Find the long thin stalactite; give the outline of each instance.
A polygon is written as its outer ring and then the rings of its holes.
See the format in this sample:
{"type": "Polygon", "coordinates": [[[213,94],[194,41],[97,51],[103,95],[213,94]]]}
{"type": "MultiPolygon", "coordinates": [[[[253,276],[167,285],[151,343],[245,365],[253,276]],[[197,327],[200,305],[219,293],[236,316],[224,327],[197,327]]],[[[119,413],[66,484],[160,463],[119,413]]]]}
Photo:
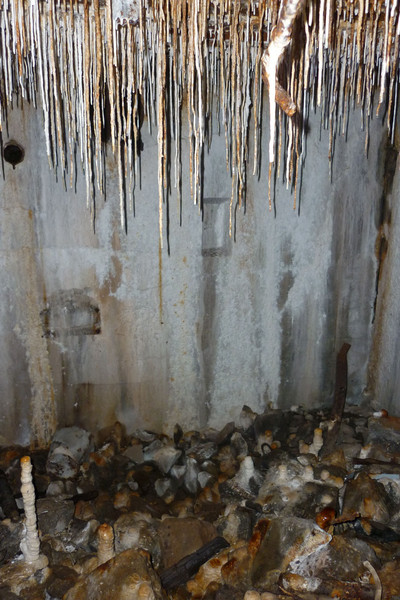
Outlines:
{"type": "Polygon", "coordinates": [[[321,106],[322,124],[329,131],[331,160],[336,134],[345,132],[349,110],[356,104],[361,108],[366,136],[374,105],[385,116],[390,134],[394,133],[398,99],[399,78],[400,0],[270,0],[266,2],[250,0],[154,0],[150,3],[143,0],[0,0],[0,130],[9,109],[19,97],[41,107],[48,156],[51,167],[62,172],[65,183],[74,186],[77,159],[85,174],[88,206],[94,221],[96,203],[104,194],[104,157],[108,136],[118,164],[121,225],[126,230],[129,215],[134,209],[134,196],[139,170],[140,129],[145,117],[150,131],[157,130],[158,156],[158,205],[161,248],[166,227],[165,206],[169,194],[175,187],[180,216],[182,211],[182,169],[189,171],[192,202],[202,207],[202,162],[215,130],[225,134],[227,167],[232,179],[231,217],[235,207],[245,205],[248,168],[257,176],[262,172],[260,145],[264,85],[269,88],[269,172],[283,169],[283,177],[296,196],[297,182],[305,157],[305,124],[309,111],[321,106]],[[188,122],[189,156],[182,156],[181,133],[185,117],[188,122]],[[255,135],[249,135],[251,125],[255,135]]]}

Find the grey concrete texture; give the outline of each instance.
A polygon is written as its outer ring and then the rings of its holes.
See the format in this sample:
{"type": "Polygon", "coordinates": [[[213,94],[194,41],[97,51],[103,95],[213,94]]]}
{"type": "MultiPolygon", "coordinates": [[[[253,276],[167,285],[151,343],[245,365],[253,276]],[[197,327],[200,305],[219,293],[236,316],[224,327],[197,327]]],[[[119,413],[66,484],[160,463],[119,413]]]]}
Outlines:
{"type": "MultiPolygon", "coordinates": [[[[186,429],[208,426],[221,427],[229,420],[237,420],[243,403],[260,413],[267,404],[284,408],[297,404],[315,407],[332,401],[336,354],[345,340],[352,345],[349,355],[349,402],[360,403],[364,397],[374,330],[373,320],[378,262],[375,253],[382,188],[380,149],[387,133],[379,118],[371,122],[369,153],[366,157],[359,111],[350,116],[347,139],[338,135],[330,178],[328,133],[320,130],[320,113],[310,115],[306,160],[302,179],[300,209],[293,210],[293,197],[279,177],[274,210],[268,211],[267,159],[268,129],[262,132],[262,172],[259,180],[249,172],[246,211],[237,210],[235,241],[228,236],[231,179],[225,168],[225,138],[214,135],[211,150],[204,160],[204,214],[191,202],[187,163],[188,143],[183,129],[182,226],[174,189],[169,200],[170,255],[165,242],[160,259],[158,233],[157,139],[142,128],[141,189],[135,189],[135,216],[128,214],[128,234],[120,229],[117,167],[109,147],[107,157],[107,200],[97,200],[96,232],[92,227],[83,175],[78,171],[76,190],[65,190],[61,175],[51,171],[46,154],[41,112],[25,104],[9,111],[9,126],[3,140],[14,139],[25,148],[25,160],[14,168],[5,163],[5,180],[0,182],[0,255],[2,279],[0,290],[0,399],[0,443],[47,444],[57,426],[78,425],[94,431],[121,420],[129,431],[143,427],[170,432],[177,421],[186,429]]],[[[393,287],[389,290],[390,308],[400,318],[398,295],[393,287]]],[[[390,390],[385,388],[381,403],[393,406],[390,390]]],[[[391,276],[400,269],[393,255],[391,276]]],[[[384,336],[391,337],[389,314],[384,336]]],[[[391,226],[394,237],[398,214],[391,226]]],[[[393,368],[400,378],[397,361],[393,368]]]]}
{"type": "MultiPolygon", "coordinates": [[[[368,382],[366,394],[377,409],[386,408],[392,414],[399,414],[400,398],[400,279],[400,250],[399,241],[400,215],[398,203],[400,195],[400,174],[398,158],[398,153],[400,149],[400,130],[397,126],[396,134],[391,152],[392,156],[392,165],[380,171],[383,184],[383,191],[381,199],[381,213],[379,223],[379,232],[377,238],[376,253],[382,255],[381,266],[378,275],[377,282],[376,317],[374,323],[374,334],[368,371],[368,382]]],[[[383,152],[386,157],[386,167],[388,162],[387,152],[383,152]]]]}

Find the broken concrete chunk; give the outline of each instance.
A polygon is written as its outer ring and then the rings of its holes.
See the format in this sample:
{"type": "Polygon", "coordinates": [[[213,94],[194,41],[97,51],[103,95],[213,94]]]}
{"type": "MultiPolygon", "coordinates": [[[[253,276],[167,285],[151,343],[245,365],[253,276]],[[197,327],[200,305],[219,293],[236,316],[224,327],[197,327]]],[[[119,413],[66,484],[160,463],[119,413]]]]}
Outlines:
{"type": "Polygon", "coordinates": [[[244,459],[248,454],[248,445],[245,439],[240,432],[234,432],[231,437],[230,444],[235,458],[240,459],[244,459]]]}
{"type": "Polygon", "coordinates": [[[192,447],[187,450],[187,456],[194,458],[197,462],[201,463],[212,458],[218,451],[217,447],[214,442],[207,442],[203,443],[199,443],[192,447]]]}
{"type": "Polygon", "coordinates": [[[184,485],[188,493],[192,494],[196,494],[199,488],[198,475],[200,470],[197,461],[193,458],[186,458],[185,464],[186,468],[184,476],[184,485]]]}
{"type": "Polygon", "coordinates": [[[154,484],[155,491],[159,497],[169,501],[173,499],[177,489],[177,485],[176,481],[168,477],[164,477],[156,480],[154,484]]]}
{"type": "Polygon", "coordinates": [[[50,570],[48,567],[48,562],[47,558],[41,555],[40,560],[35,564],[26,562],[21,558],[11,561],[0,568],[0,583],[6,583],[10,591],[18,596],[18,598],[38,598],[37,591],[38,583],[44,583],[50,574],[50,570]],[[29,594],[32,590],[32,595],[29,594]]]}
{"type": "Polygon", "coordinates": [[[230,544],[234,544],[239,540],[249,540],[252,534],[254,523],[254,516],[253,512],[245,507],[233,505],[227,515],[226,513],[218,519],[217,524],[218,533],[226,539],[230,544]]]}
{"type": "Polygon", "coordinates": [[[130,512],[119,517],[113,525],[115,550],[117,554],[128,549],[142,549],[147,551],[151,555],[153,566],[157,567],[159,565],[161,556],[160,543],[155,522],[148,513],[130,512]]]}
{"type": "MultiPolygon", "coordinates": [[[[56,565],[51,568],[51,572],[46,585],[46,600],[57,600],[62,599],[64,595],[72,586],[76,584],[78,577],[78,575],[75,570],[69,567],[61,565],[56,565]]],[[[0,597],[3,599],[0,592],[0,597]]]]}
{"type": "MultiPolygon", "coordinates": [[[[400,454],[400,418],[385,415],[380,417],[374,416],[368,420],[368,431],[365,443],[374,445],[378,447],[382,447],[387,453],[394,454],[400,454]]],[[[370,456],[374,455],[373,452],[370,456]]]]}
{"type": "Polygon", "coordinates": [[[144,459],[143,451],[143,447],[141,443],[137,443],[131,445],[127,447],[123,453],[124,457],[125,456],[135,463],[142,463],[144,459]]]}
{"type": "Polygon", "coordinates": [[[77,477],[81,463],[85,460],[93,449],[92,435],[84,429],[74,426],[61,429],[56,431],[51,444],[48,456],[46,467],[48,473],[53,476],[60,479],[67,479],[77,477]]]}
{"type": "MultiPolygon", "coordinates": [[[[362,579],[366,571],[364,561],[366,560],[378,567],[379,562],[373,550],[369,547],[367,543],[360,540],[356,540],[348,539],[341,535],[334,535],[330,543],[322,546],[312,553],[304,556],[297,556],[287,567],[288,572],[297,574],[309,579],[313,577],[322,580],[328,580],[330,579],[338,581],[358,582],[362,579]]],[[[314,591],[310,586],[307,591],[314,591]]]]}
{"type": "Polygon", "coordinates": [[[163,474],[167,474],[180,457],[181,455],[181,450],[176,449],[173,445],[164,445],[160,440],[156,440],[143,450],[143,457],[145,462],[151,462],[155,464],[163,474]]]}
{"type": "Polygon", "coordinates": [[[346,485],[343,502],[342,516],[350,519],[359,516],[381,523],[388,523],[390,516],[389,510],[390,500],[383,485],[377,481],[371,478],[365,472],[360,472],[355,479],[349,481],[346,485]]]}
{"type": "Polygon", "coordinates": [[[139,598],[143,600],[162,600],[163,596],[160,581],[158,576],[151,566],[149,556],[145,551],[129,549],[123,552],[100,566],[80,580],[65,595],[63,600],[121,600],[131,598],[139,598]]]}
{"type": "Polygon", "coordinates": [[[158,535],[161,548],[163,567],[166,569],[178,562],[186,556],[194,552],[213,539],[217,536],[217,532],[214,526],[210,523],[193,518],[182,518],[166,517],[160,524],[158,530],[158,535]]]}
{"type": "Polygon", "coordinates": [[[99,522],[93,519],[90,521],[82,521],[78,519],[73,519],[67,528],[59,535],[51,540],[50,543],[54,549],[58,549],[68,553],[74,552],[75,550],[80,549],[90,552],[94,542],[96,532],[100,524],[99,522]]]}
{"type": "MultiPolygon", "coordinates": [[[[0,557],[1,561],[6,561],[12,558],[15,554],[19,552],[20,543],[23,532],[23,522],[14,523],[9,519],[5,519],[0,522],[0,557]]],[[[0,598],[2,598],[1,594],[0,598]]]]}
{"type": "Polygon", "coordinates": [[[51,482],[48,486],[46,491],[46,495],[50,497],[52,496],[56,497],[60,497],[65,495],[65,490],[64,481],[62,480],[56,480],[51,482]]]}
{"type": "Polygon", "coordinates": [[[378,574],[383,590],[382,600],[398,600],[400,597],[400,558],[397,558],[385,564],[378,572],[378,574]]]}
{"type": "Polygon", "coordinates": [[[42,535],[59,533],[65,530],[68,526],[73,518],[75,507],[72,500],[60,499],[53,497],[48,497],[44,498],[39,498],[36,503],[38,526],[42,534],[42,535]]]}
{"type": "Polygon", "coordinates": [[[272,519],[251,567],[251,580],[253,585],[269,589],[275,585],[278,581],[281,572],[285,572],[289,564],[297,558],[308,556],[330,542],[332,536],[318,527],[314,521],[292,517],[272,519]]]}
{"type": "Polygon", "coordinates": [[[211,474],[206,471],[200,471],[198,475],[198,481],[201,488],[205,488],[206,486],[210,486],[210,484],[216,479],[211,474]]]}

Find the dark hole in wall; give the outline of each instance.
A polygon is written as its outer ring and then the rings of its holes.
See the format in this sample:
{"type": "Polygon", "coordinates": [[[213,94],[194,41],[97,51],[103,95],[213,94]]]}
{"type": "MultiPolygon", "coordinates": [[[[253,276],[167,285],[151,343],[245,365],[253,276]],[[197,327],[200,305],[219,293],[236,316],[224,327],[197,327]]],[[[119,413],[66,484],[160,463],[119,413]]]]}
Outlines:
{"type": "Polygon", "coordinates": [[[25,153],[23,148],[15,141],[11,141],[4,145],[3,154],[4,160],[13,166],[13,168],[24,160],[25,153]]]}

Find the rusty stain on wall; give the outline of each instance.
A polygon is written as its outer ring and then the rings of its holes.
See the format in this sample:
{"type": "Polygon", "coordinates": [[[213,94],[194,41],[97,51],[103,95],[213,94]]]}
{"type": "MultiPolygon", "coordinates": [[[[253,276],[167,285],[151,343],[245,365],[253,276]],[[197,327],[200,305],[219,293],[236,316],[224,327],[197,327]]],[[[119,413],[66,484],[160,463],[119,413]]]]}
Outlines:
{"type": "MultiPolygon", "coordinates": [[[[40,314],[42,293],[38,290],[43,287],[34,254],[31,249],[35,244],[35,222],[32,211],[21,211],[27,218],[20,219],[18,225],[18,233],[21,246],[18,252],[18,279],[24,282],[24,289],[17,288],[15,298],[17,311],[17,322],[14,328],[15,332],[20,339],[25,349],[28,371],[31,384],[30,420],[31,434],[31,446],[36,447],[42,447],[48,445],[56,429],[56,411],[52,375],[46,342],[43,336],[42,325],[40,314]]],[[[17,185],[15,187],[15,197],[18,197],[17,185]]]]}
{"type": "Polygon", "coordinates": [[[400,128],[397,124],[392,140],[386,136],[382,139],[380,151],[380,160],[377,171],[377,178],[382,182],[382,194],[376,220],[377,234],[375,246],[375,254],[377,261],[377,267],[375,283],[375,297],[373,311],[374,335],[369,364],[366,394],[374,400],[377,406],[380,406],[381,398],[385,398],[385,406],[397,404],[397,330],[398,318],[397,311],[393,302],[398,293],[397,287],[398,241],[398,214],[396,193],[398,195],[398,160],[400,148],[400,128]]]}

